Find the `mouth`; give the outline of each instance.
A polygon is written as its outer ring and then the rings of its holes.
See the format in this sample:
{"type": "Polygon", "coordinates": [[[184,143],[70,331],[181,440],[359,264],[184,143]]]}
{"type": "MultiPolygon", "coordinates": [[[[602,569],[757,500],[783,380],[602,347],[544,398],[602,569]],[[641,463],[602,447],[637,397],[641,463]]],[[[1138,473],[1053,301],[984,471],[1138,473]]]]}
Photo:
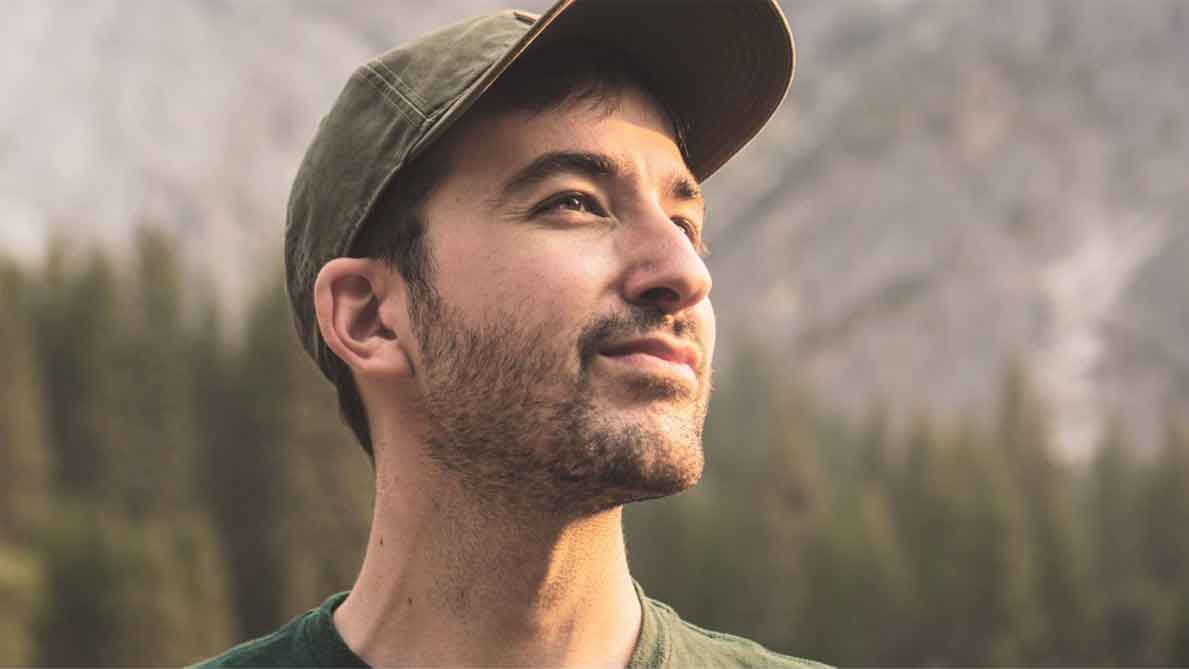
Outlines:
{"type": "Polygon", "coordinates": [[[690,345],[666,337],[652,336],[615,342],[599,350],[599,354],[612,361],[648,373],[676,374],[696,382],[698,377],[697,371],[700,357],[697,349],[690,345]]]}

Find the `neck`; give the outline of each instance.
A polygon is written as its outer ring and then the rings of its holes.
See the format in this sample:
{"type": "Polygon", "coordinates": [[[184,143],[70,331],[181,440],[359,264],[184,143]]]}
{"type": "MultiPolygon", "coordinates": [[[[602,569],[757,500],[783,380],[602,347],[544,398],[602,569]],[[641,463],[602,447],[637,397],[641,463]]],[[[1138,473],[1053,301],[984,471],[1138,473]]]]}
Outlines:
{"type": "Polygon", "coordinates": [[[334,621],[347,646],[372,666],[625,666],[635,646],[642,612],[627,566],[620,508],[574,518],[511,511],[469,499],[456,483],[427,463],[412,463],[405,458],[398,469],[377,462],[377,495],[371,535],[363,566],[350,595],[335,612],[334,621]]]}

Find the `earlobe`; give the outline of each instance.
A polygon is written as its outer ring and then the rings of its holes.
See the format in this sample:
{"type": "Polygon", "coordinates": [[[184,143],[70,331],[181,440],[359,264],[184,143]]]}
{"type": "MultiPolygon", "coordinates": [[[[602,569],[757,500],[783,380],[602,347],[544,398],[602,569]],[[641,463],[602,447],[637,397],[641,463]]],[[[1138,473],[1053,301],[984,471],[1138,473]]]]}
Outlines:
{"type": "Polygon", "coordinates": [[[324,265],[315,281],[314,292],[315,312],[322,337],[331,351],[358,375],[375,376],[408,375],[411,371],[408,357],[397,334],[398,324],[391,322],[391,314],[401,312],[385,303],[400,296],[392,291],[390,273],[375,260],[356,258],[337,258],[324,265]]]}

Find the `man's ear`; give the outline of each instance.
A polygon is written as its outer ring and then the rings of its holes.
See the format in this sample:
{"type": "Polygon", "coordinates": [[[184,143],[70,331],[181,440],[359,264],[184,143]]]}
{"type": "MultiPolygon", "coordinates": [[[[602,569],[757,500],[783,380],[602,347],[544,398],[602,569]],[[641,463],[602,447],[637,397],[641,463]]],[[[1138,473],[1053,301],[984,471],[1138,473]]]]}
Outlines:
{"type": "Polygon", "coordinates": [[[412,374],[412,365],[402,343],[395,333],[400,329],[397,323],[389,322],[393,314],[405,314],[404,304],[384,305],[388,301],[403,301],[403,284],[393,276],[394,272],[377,259],[337,258],[324,264],[314,283],[314,304],[318,325],[323,338],[330,350],[358,375],[406,376],[412,374]]]}

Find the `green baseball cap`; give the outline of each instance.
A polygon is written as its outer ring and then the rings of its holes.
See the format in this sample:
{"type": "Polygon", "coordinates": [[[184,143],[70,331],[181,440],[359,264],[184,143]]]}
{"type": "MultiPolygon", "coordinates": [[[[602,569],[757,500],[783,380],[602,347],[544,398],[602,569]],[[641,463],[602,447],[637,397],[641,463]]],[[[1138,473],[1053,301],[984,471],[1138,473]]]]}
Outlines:
{"type": "Polygon", "coordinates": [[[626,54],[657,89],[651,91],[683,125],[687,164],[699,182],[709,177],[757,133],[780,105],[794,76],[795,48],[787,22],[775,0],[560,0],[541,16],[513,9],[472,19],[436,31],[381,55],[356,70],[321,123],[295,178],[288,206],[285,240],[286,281],[296,327],[303,345],[329,379],[334,379],[333,357],[321,337],[314,311],[312,285],[325,262],[347,255],[381,193],[400,178],[402,168],[457,122],[514,62],[575,41],[591,42],[626,54]]]}

